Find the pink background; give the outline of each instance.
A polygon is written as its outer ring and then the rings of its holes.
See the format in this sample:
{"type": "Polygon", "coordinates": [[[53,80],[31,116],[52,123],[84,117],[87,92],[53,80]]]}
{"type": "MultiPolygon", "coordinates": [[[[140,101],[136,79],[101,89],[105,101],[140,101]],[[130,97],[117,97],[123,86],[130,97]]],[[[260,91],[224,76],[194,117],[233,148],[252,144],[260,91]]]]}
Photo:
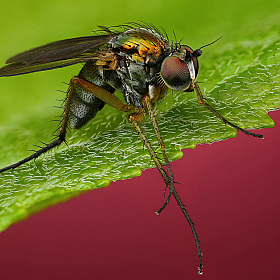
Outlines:
{"type": "Polygon", "coordinates": [[[279,166],[280,146],[280,112],[272,112],[271,116],[276,122],[276,128],[262,130],[266,140],[255,139],[239,133],[237,138],[209,145],[202,145],[193,150],[185,150],[185,156],[172,164],[175,180],[181,183],[176,188],[196,225],[204,257],[204,276],[197,275],[198,258],[191,231],[178,207],[173,200],[160,216],[153,214],[164,202],[163,192],[165,187],[157,169],[145,171],[141,177],[113,183],[108,187],[92,191],[70,201],[50,208],[21,223],[12,226],[0,235],[0,279],[37,279],[96,279],[100,280],[117,279],[127,280],[184,279],[232,279],[236,280],[249,279],[280,279],[280,215],[279,206],[280,190],[279,186],[280,170],[279,166]]]}

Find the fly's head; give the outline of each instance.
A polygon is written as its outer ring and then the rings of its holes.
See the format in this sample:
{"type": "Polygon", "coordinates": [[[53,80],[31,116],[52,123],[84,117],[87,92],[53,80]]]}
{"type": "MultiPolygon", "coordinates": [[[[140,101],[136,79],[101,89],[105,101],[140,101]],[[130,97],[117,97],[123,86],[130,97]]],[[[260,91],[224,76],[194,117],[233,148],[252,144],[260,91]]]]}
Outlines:
{"type": "Polygon", "coordinates": [[[193,51],[189,46],[185,45],[181,45],[173,51],[169,56],[165,58],[161,66],[160,75],[161,78],[164,82],[167,87],[173,90],[178,91],[193,91],[194,87],[194,83],[196,79],[198,72],[199,67],[197,58],[202,54],[202,50],[198,49],[193,51]]]}

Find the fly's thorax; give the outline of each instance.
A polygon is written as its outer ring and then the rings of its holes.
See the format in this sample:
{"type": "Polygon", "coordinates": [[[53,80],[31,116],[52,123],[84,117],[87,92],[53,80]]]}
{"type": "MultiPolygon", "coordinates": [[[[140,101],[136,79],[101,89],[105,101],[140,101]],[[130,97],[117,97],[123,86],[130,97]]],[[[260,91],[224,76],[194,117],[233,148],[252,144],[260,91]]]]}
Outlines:
{"type": "Polygon", "coordinates": [[[162,62],[171,52],[173,48],[172,44],[160,34],[152,30],[145,28],[136,28],[127,31],[111,39],[108,44],[108,49],[117,56],[118,63],[115,72],[116,74],[113,79],[109,74],[105,74],[107,82],[112,86],[120,90],[123,94],[126,101],[129,105],[132,104],[137,108],[141,108],[143,96],[148,95],[155,101],[162,97],[163,93],[159,85],[156,76],[159,73],[162,62]]]}
{"type": "Polygon", "coordinates": [[[172,44],[164,37],[153,30],[144,28],[136,28],[127,31],[113,38],[109,41],[108,46],[115,51],[120,53],[121,55],[125,55],[130,56],[131,60],[141,64],[156,64],[159,60],[163,60],[172,50],[172,44]]]}
{"type": "MultiPolygon", "coordinates": [[[[116,71],[118,77],[121,82],[123,88],[122,92],[126,101],[129,105],[132,104],[137,108],[141,108],[143,106],[142,99],[145,95],[149,95],[153,102],[157,101],[162,97],[164,93],[162,87],[158,82],[157,75],[160,69],[160,65],[156,65],[153,67],[148,68],[134,61],[130,61],[127,66],[120,66],[116,71]]],[[[112,86],[116,87],[116,84],[110,83],[112,86]]]]}

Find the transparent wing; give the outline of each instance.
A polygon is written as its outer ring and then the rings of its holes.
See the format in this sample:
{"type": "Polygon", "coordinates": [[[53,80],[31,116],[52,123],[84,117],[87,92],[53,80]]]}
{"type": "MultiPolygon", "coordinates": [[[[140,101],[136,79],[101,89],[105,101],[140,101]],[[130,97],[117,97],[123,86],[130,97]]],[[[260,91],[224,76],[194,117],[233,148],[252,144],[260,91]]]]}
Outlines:
{"type": "Polygon", "coordinates": [[[109,32],[109,34],[82,37],[63,40],[47,44],[21,53],[12,57],[6,61],[6,66],[0,68],[0,76],[11,76],[24,74],[34,72],[48,70],[63,67],[82,62],[92,59],[98,48],[105,44],[111,39],[113,34],[109,32]]]}

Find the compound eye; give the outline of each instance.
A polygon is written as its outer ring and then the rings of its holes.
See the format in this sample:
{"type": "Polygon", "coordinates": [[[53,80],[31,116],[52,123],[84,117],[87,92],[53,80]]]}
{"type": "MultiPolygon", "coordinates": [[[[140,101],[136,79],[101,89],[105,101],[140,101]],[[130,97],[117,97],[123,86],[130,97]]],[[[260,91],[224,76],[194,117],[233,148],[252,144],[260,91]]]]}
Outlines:
{"type": "Polygon", "coordinates": [[[169,56],[163,61],[160,74],[166,85],[171,89],[178,91],[186,90],[190,85],[191,81],[189,69],[186,63],[179,58],[175,56],[169,56]]]}

